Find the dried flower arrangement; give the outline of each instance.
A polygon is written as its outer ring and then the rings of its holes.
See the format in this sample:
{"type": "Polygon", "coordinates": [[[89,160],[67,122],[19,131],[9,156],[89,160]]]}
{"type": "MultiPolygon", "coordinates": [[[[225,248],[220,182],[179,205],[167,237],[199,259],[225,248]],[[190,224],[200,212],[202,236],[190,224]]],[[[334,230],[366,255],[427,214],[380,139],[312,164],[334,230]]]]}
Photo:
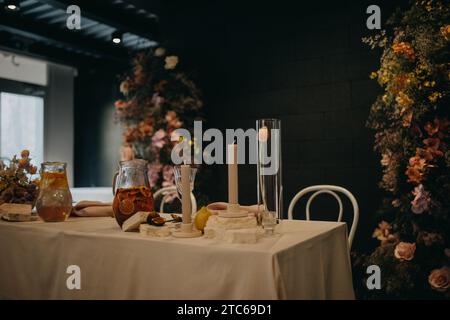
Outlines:
{"type": "Polygon", "coordinates": [[[37,167],[31,164],[30,152],[27,150],[22,150],[20,158],[14,156],[7,165],[4,161],[0,161],[0,205],[4,203],[10,203],[29,204],[34,205],[38,192],[38,180],[33,180],[33,175],[37,174],[37,167]]]}

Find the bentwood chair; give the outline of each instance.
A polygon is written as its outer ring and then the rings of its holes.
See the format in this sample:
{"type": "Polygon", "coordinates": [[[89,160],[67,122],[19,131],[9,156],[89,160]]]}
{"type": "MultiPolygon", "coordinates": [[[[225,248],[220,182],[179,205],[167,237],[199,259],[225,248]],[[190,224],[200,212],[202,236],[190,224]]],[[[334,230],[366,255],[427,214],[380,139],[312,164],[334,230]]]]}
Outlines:
{"type": "Polygon", "coordinates": [[[351,249],[352,244],[356,231],[359,218],[359,207],[356,199],[351,192],[346,189],[342,187],[331,185],[315,185],[303,189],[295,195],[290,204],[288,210],[288,219],[293,220],[293,211],[296,204],[303,196],[309,193],[314,192],[309,198],[306,204],[306,220],[310,220],[310,206],[312,202],[318,195],[323,194],[329,194],[333,196],[337,201],[339,206],[339,215],[337,221],[341,223],[343,216],[343,206],[342,201],[340,197],[337,193],[341,193],[348,197],[352,205],[353,209],[353,220],[348,239],[349,245],[349,249],[351,249]]]}
{"type": "MultiPolygon", "coordinates": [[[[157,199],[161,197],[160,208],[160,213],[164,213],[164,205],[166,204],[166,200],[170,197],[174,195],[177,195],[177,191],[176,186],[168,186],[170,187],[166,187],[162,188],[155,192],[154,197],[155,202],[157,199]]],[[[191,200],[192,214],[196,213],[197,211],[197,204],[196,199],[193,193],[191,191],[191,200]]]]}

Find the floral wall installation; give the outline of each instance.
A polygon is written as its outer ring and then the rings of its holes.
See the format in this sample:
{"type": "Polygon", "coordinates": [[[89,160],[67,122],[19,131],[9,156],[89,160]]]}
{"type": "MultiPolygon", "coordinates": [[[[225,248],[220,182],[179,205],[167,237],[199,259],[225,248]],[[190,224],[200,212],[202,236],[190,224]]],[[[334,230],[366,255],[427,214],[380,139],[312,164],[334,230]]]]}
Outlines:
{"type": "Polygon", "coordinates": [[[124,97],[115,102],[116,117],[123,127],[123,146],[121,152],[122,161],[137,158],[149,160],[148,174],[152,190],[173,185],[174,179],[172,168],[171,151],[177,141],[171,141],[171,134],[180,127],[192,131],[194,120],[201,120],[200,112],[203,106],[200,91],[186,73],[181,71],[179,58],[175,55],[169,54],[165,48],[160,47],[137,53],[132,62],[132,70],[124,76],[119,88],[124,97]]]}
{"type": "Polygon", "coordinates": [[[382,290],[366,291],[363,295],[374,298],[450,298],[450,276],[450,134],[450,51],[450,6],[448,1],[426,0],[411,2],[409,10],[396,12],[388,21],[389,29],[363,40],[373,48],[383,48],[380,69],[370,76],[377,81],[384,90],[372,107],[367,125],[375,130],[375,150],[380,153],[383,175],[380,184],[386,195],[379,213],[379,224],[372,235],[381,242],[365,262],[365,266],[375,264],[381,267],[382,290]]]}

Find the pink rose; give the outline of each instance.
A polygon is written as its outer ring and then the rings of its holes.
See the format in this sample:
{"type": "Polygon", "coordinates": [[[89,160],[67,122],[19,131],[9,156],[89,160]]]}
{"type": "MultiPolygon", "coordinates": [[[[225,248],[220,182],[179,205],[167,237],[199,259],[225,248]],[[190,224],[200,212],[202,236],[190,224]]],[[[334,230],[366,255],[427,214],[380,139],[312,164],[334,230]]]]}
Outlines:
{"type": "Polygon", "coordinates": [[[169,165],[165,165],[163,168],[163,181],[164,179],[162,186],[165,187],[171,186],[174,185],[174,175],[172,166],[169,165]]]}
{"type": "Polygon", "coordinates": [[[439,269],[436,269],[432,270],[428,278],[428,281],[432,288],[433,289],[441,292],[445,292],[450,286],[450,268],[446,266],[439,269]]]}
{"type": "Polygon", "coordinates": [[[160,149],[163,148],[166,143],[165,139],[167,135],[165,131],[166,130],[160,129],[157,131],[156,131],[152,138],[152,141],[153,147],[160,149]]]}
{"type": "Polygon", "coordinates": [[[156,92],[152,97],[151,101],[153,105],[157,108],[159,108],[164,102],[165,101],[163,97],[159,96],[156,92]]]}
{"type": "Polygon", "coordinates": [[[159,179],[161,170],[162,170],[162,166],[158,161],[157,163],[151,164],[149,165],[148,172],[149,183],[151,188],[155,187],[159,179]]]}
{"type": "Polygon", "coordinates": [[[429,206],[431,201],[429,194],[429,192],[425,191],[423,186],[421,183],[419,186],[415,187],[414,191],[412,192],[415,197],[411,203],[412,207],[411,208],[412,212],[416,214],[420,214],[424,212],[429,210],[429,206]]]}
{"type": "Polygon", "coordinates": [[[398,259],[402,261],[409,261],[413,259],[414,257],[415,252],[416,248],[416,244],[415,243],[401,242],[400,241],[395,248],[394,252],[394,256],[398,259]]]}
{"type": "Polygon", "coordinates": [[[181,138],[180,134],[175,130],[170,133],[170,140],[175,144],[179,142],[180,142],[180,138],[181,138]]]}

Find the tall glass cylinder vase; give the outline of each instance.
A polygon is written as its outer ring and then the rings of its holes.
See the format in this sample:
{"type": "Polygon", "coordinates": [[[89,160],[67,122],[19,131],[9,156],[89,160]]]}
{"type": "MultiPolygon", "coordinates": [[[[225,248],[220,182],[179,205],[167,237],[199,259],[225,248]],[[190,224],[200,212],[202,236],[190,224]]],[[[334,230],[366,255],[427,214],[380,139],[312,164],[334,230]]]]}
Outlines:
{"type": "Polygon", "coordinates": [[[259,211],[258,216],[258,223],[263,225],[268,233],[272,232],[275,226],[283,216],[283,205],[282,201],[283,197],[282,176],[281,133],[281,123],[279,119],[261,119],[256,121],[257,139],[257,153],[258,157],[257,166],[257,180],[258,189],[257,191],[259,211]]]}

